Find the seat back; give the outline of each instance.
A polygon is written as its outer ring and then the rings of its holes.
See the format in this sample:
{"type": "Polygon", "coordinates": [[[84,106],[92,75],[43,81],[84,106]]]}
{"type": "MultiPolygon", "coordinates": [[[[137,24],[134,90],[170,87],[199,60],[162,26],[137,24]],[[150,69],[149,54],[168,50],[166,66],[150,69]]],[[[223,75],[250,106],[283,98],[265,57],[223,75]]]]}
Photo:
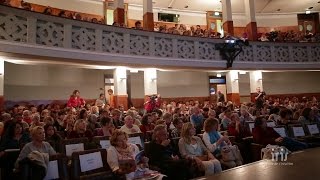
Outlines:
{"type": "Polygon", "coordinates": [[[95,142],[95,143],[100,145],[102,149],[106,149],[106,150],[111,146],[110,141],[110,137],[108,136],[96,136],[94,137],[93,138],[93,142],[95,142]]]}
{"type": "Polygon", "coordinates": [[[65,154],[67,157],[71,157],[72,153],[75,152],[79,151],[83,151],[87,149],[86,146],[87,145],[89,141],[88,138],[77,138],[73,139],[65,139],[61,141],[61,153],[65,154]]]}
{"type": "Polygon", "coordinates": [[[267,121],[267,127],[272,127],[272,128],[276,126],[276,123],[273,121],[267,121]]]}
{"type": "Polygon", "coordinates": [[[302,124],[292,124],[294,125],[289,125],[289,128],[290,136],[294,138],[301,137],[305,137],[306,135],[304,128],[302,124]]]}
{"type": "Polygon", "coordinates": [[[252,157],[253,162],[261,160],[261,149],[265,147],[264,145],[253,143],[251,143],[250,146],[252,157]]]}
{"type": "Polygon", "coordinates": [[[63,180],[68,180],[69,178],[67,163],[67,158],[62,154],[57,154],[55,155],[51,155],[49,158],[49,163],[48,165],[46,177],[45,176],[44,180],[58,179],[63,180]]]}
{"type": "Polygon", "coordinates": [[[71,164],[71,178],[74,179],[113,179],[113,174],[107,162],[107,153],[106,149],[95,149],[93,150],[87,150],[83,151],[75,152],[72,153],[71,164]]]}
{"type": "Polygon", "coordinates": [[[252,131],[254,127],[254,121],[246,121],[245,123],[248,130],[249,128],[251,135],[252,133],[252,131]]]}
{"type": "Polygon", "coordinates": [[[310,124],[306,124],[305,127],[306,131],[307,129],[308,135],[313,136],[318,136],[320,135],[319,124],[317,123],[312,123],[310,124]]]}
{"type": "Polygon", "coordinates": [[[133,134],[129,134],[128,137],[129,135],[128,142],[134,144],[135,144],[143,148],[142,149],[144,148],[144,137],[143,133],[135,133],[133,134]]]}
{"type": "Polygon", "coordinates": [[[272,128],[282,137],[287,137],[288,135],[287,130],[285,126],[276,126],[272,128]]]}

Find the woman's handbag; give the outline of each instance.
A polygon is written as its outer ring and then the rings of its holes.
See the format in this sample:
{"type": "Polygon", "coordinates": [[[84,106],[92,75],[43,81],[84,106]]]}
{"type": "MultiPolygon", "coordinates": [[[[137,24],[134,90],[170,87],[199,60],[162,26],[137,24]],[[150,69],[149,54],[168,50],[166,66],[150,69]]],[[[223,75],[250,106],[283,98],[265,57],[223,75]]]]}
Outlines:
{"type": "Polygon", "coordinates": [[[236,158],[233,152],[232,147],[233,146],[230,146],[226,145],[228,146],[223,146],[221,149],[222,160],[225,162],[231,161],[235,161],[236,159],[236,158]]]}

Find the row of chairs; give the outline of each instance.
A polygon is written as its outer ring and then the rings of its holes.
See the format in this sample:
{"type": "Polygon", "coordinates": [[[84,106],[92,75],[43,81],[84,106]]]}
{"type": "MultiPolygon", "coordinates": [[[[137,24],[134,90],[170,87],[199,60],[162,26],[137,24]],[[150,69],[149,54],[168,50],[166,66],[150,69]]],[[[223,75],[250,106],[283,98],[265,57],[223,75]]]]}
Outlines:
{"type": "MultiPolygon", "coordinates": [[[[84,179],[88,179],[92,180],[97,179],[115,179],[116,177],[112,172],[107,162],[107,153],[106,149],[96,149],[92,150],[88,150],[75,152],[73,152],[70,160],[64,154],[58,154],[50,156],[46,177],[45,176],[44,180],[58,179],[63,180],[75,179],[73,180],[84,179]]],[[[24,180],[28,180],[32,177],[32,173],[33,173],[31,165],[26,164],[21,167],[20,179],[24,180]]]]}

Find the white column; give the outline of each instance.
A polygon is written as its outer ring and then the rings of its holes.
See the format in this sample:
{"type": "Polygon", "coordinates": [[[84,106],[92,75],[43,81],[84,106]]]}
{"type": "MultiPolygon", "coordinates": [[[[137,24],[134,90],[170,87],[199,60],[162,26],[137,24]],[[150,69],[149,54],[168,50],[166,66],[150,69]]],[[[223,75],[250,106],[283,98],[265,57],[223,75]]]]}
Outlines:
{"type": "Polygon", "coordinates": [[[117,67],[114,72],[114,95],[127,95],[127,77],[126,68],[124,67],[117,67]]]}
{"type": "Polygon", "coordinates": [[[153,5],[152,0],[143,0],[143,14],[149,13],[153,13],[153,5]]]}
{"type": "Polygon", "coordinates": [[[222,5],[222,9],[223,23],[229,21],[233,21],[232,18],[232,11],[231,4],[231,0],[221,0],[222,5]]]}
{"type": "Polygon", "coordinates": [[[256,22],[255,11],[255,0],[244,0],[245,7],[246,23],[247,24],[251,23],[252,22],[256,22]]]}
{"type": "Polygon", "coordinates": [[[226,77],[227,90],[227,94],[235,93],[239,94],[239,82],[238,71],[233,70],[229,70],[231,71],[227,72],[226,77]]]}
{"type": "Polygon", "coordinates": [[[250,73],[249,71],[250,81],[250,92],[251,94],[256,93],[256,88],[260,87],[261,91],[263,91],[262,80],[262,72],[260,71],[251,71],[250,73]]]}
{"type": "Polygon", "coordinates": [[[4,95],[4,60],[1,56],[0,58],[0,97],[3,97],[4,95]]]}
{"type": "Polygon", "coordinates": [[[124,0],[114,0],[114,6],[115,10],[117,8],[122,8],[123,10],[124,6],[124,0]]]}
{"type": "Polygon", "coordinates": [[[144,93],[146,96],[149,95],[157,94],[157,70],[153,68],[149,68],[151,69],[146,69],[144,72],[144,93]]]}

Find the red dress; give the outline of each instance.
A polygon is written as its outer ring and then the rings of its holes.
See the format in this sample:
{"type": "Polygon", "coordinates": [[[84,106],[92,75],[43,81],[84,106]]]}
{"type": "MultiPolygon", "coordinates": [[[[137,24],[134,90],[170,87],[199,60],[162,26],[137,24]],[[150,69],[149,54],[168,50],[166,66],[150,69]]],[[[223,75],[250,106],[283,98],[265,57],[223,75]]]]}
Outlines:
{"type": "Polygon", "coordinates": [[[73,107],[75,108],[80,107],[85,105],[85,102],[82,98],[74,96],[71,96],[68,101],[67,104],[68,107],[73,107]]]}

